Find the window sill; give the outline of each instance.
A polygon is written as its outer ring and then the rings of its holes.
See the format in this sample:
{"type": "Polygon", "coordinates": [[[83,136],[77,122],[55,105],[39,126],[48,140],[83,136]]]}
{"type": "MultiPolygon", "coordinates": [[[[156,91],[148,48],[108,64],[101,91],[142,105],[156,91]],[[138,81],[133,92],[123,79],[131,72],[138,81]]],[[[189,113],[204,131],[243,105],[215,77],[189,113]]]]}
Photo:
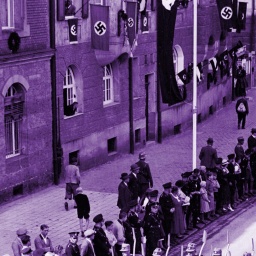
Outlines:
{"type": "Polygon", "coordinates": [[[19,153],[16,154],[8,155],[7,154],[6,159],[9,159],[22,155],[19,153]]]}
{"type": "Polygon", "coordinates": [[[23,29],[19,29],[14,27],[3,27],[1,28],[0,26],[0,39],[8,39],[10,35],[11,32],[16,32],[18,33],[20,37],[26,37],[30,36],[30,25],[26,24],[25,23],[23,29]]]}
{"type": "Polygon", "coordinates": [[[68,119],[82,115],[84,114],[82,113],[76,113],[75,115],[69,116],[65,116],[64,114],[64,120],[68,119]]]}
{"type": "Polygon", "coordinates": [[[105,108],[117,105],[121,104],[118,102],[110,102],[112,103],[103,104],[104,109],[105,108]]]}

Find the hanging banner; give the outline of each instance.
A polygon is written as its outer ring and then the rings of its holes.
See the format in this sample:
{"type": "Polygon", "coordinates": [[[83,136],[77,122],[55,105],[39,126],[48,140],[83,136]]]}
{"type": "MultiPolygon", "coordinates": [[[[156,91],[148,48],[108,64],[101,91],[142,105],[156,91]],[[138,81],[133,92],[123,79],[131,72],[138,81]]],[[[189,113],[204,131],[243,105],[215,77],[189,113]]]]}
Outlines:
{"type": "Polygon", "coordinates": [[[93,49],[95,49],[107,51],[109,50],[109,6],[97,5],[90,4],[91,16],[91,44],[93,49]]]}
{"type": "Polygon", "coordinates": [[[141,29],[142,33],[147,33],[149,32],[148,23],[148,12],[145,12],[145,14],[141,13],[141,29]]]}
{"type": "Polygon", "coordinates": [[[233,24],[232,24],[233,19],[233,15],[235,10],[233,10],[232,0],[216,0],[217,2],[218,10],[219,12],[220,22],[222,30],[227,31],[231,28],[232,28],[233,24]]]}
{"type": "Polygon", "coordinates": [[[139,6],[139,12],[144,13],[146,12],[147,2],[147,0],[138,0],[139,6]]]}
{"type": "Polygon", "coordinates": [[[137,15],[137,2],[131,2],[127,1],[126,4],[126,9],[127,19],[126,23],[128,36],[129,43],[131,48],[132,48],[134,43],[136,39],[136,33],[137,15]]]}
{"type": "Polygon", "coordinates": [[[70,44],[74,44],[78,43],[77,38],[77,33],[78,19],[76,18],[71,18],[73,19],[68,19],[69,31],[69,40],[70,44]]]}
{"type": "Polygon", "coordinates": [[[177,5],[171,5],[165,1],[158,0],[157,3],[157,64],[158,80],[161,90],[162,99],[163,103],[167,103],[170,105],[172,105],[182,101],[182,97],[179,90],[176,79],[173,60],[173,42],[175,26],[177,9],[177,5]]]}
{"type": "Polygon", "coordinates": [[[246,18],[247,6],[247,2],[239,2],[238,8],[237,23],[237,32],[241,33],[241,30],[245,30],[246,28],[246,18]]]}

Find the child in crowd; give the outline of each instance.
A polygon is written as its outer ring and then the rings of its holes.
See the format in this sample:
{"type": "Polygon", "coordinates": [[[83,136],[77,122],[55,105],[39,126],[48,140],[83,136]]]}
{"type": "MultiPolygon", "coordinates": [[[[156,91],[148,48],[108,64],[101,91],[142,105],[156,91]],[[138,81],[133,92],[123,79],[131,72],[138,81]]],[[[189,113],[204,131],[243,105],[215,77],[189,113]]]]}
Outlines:
{"type": "Polygon", "coordinates": [[[206,183],[205,181],[201,181],[200,186],[200,222],[204,224],[205,224],[204,219],[204,215],[206,214],[208,218],[208,216],[210,209],[209,205],[210,201],[208,197],[207,191],[206,188],[206,183]]]}

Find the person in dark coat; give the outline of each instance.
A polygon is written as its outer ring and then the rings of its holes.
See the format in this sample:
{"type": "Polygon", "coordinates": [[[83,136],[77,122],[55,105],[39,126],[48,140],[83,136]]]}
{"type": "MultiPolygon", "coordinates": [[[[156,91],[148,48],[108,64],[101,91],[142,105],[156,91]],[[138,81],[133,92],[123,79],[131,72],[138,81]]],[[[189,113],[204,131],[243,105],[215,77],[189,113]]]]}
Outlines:
{"type": "Polygon", "coordinates": [[[237,81],[235,89],[236,95],[238,97],[246,94],[246,87],[248,86],[247,83],[246,76],[246,72],[242,66],[240,65],[237,70],[236,75],[236,77],[237,81]]]}
{"type": "Polygon", "coordinates": [[[138,200],[139,198],[139,184],[138,175],[137,177],[139,170],[139,166],[136,164],[132,164],[130,169],[131,171],[130,175],[129,173],[129,178],[128,187],[132,193],[132,200],[138,200]]]}
{"type": "Polygon", "coordinates": [[[150,168],[148,163],[144,161],[146,160],[146,154],[143,152],[142,151],[139,155],[139,161],[135,163],[139,166],[138,178],[140,186],[139,195],[140,198],[144,196],[148,188],[152,188],[153,186],[153,181],[150,168]]]}
{"type": "Polygon", "coordinates": [[[242,159],[243,159],[245,154],[243,146],[244,142],[244,137],[240,136],[237,139],[238,142],[236,146],[235,147],[234,152],[235,150],[235,161],[239,164],[240,164],[242,159]]]}
{"type": "MultiPolygon", "coordinates": [[[[163,185],[164,190],[163,192],[160,196],[159,201],[159,203],[161,207],[163,215],[163,219],[162,224],[165,234],[165,243],[167,246],[168,238],[169,233],[170,235],[171,229],[171,225],[173,218],[173,213],[175,210],[171,194],[170,195],[172,184],[173,183],[169,182],[164,184],[163,185]]],[[[176,243],[175,239],[172,239],[171,242],[174,246],[176,243]]]]}
{"type": "Polygon", "coordinates": [[[72,4],[72,0],[66,0],[65,7],[65,16],[71,16],[75,15],[75,13],[76,7],[72,4]]]}
{"type": "Polygon", "coordinates": [[[111,245],[110,245],[107,237],[102,227],[103,227],[104,223],[103,215],[102,214],[98,214],[93,218],[93,222],[95,222],[94,228],[93,228],[95,232],[95,236],[93,240],[94,246],[94,248],[96,256],[110,256],[111,254],[111,245]]]}
{"type": "Polygon", "coordinates": [[[118,187],[118,196],[117,205],[120,209],[121,211],[128,212],[129,208],[129,202],[130,202],[132,197],[132,193],[128,187],[129,180],[130,178],[128,174],[126,173],[122,173],[120,179],[122,180],[118,187]]]}
{"type": "Polygon", "coordinates": [[[256,128],[252,128],[251,130],[251,134],[248,138],[247,142],[248,144],[248,148],[250,151],[250,162],[251,172],[254,180],[253,185],[253,189],[256,190],[256,128]]]}
{"type": "Polygon", "coordinates": [[[246,116],[249,114],[249,110],[248,103],[245,97],[245,95],[244,95],[239,99],[237,100],[236,105],[235,107],[238,118],[238,128],[239,130],[241,126],[240,126],[242,122],[242,129],[245,129],[246,120],[246,116]]]}
{"type": "Polygon", "coordinates": [[[212,138],[208,138],[207,141],[207,146],[202,147],[199,156],[199,158],[201,161],[200,165],[206,167],[208,171],[213,171],[216,165],[217,153],[216,149],[213,148],[213,140],[212,138]]]}
{"type": "Polygon", "coordinates": [[[70,236],[69,241],[65,249],[66,256],[80,256],[80,252],[79,247],[77,244],[78,240],[78,236],[79,232],[70,232],[69,234],[70,236]]]}
{"type": "Polygon", "coordinates": [[[42,249],[46,252],[54,252],[54,250],[51,239],[48,236],[49,229],[48,225],[43,224],[40,226],[41,234],[36,237],[34,241],[35,247],[35,249],[42,249]]]}
{"type": "Polygon", "coordinates": [[[235,207],[235,203],[236,185],[235,168],[235,154],[229,154],[228,157],[228,162],[229,162],[227,166],[228,171],[229,171],[228,175],[228,179],[230,191],[230,206],[228,206],[228,209],[232,212],[235,207]]]}
{"type": "Polygon", "coordinates": [[[132,254],[133,250],[134,242],[134,238],[136,239],[135,252],[137,254],[141,254],[141,242],[142,234],[141,232],[142,222],[139,218],[138,212],[139,210],[138,203],[136,200],[132,200],[129,204],[130,208],[128,214],[126,224],[127,225],[129,226],[129,230],[126,231],[130,232],[130,234],[126,236],[131,239],[127,239],[127,241],[130,245],[130,251],[132,254]]]}
{"type": "Polygon", "coordinates": [[[89,223],[90,204],[87,195],[83,194],[83,190],[82,187],[78,187],[76,190],[75,201],[77,205],[77,214],[79,221],[81,233],[81,236],[84,237],[84,230],[87,230],[89,223]],[[84,227],[83,220],[84,218],[85,220],[85,225],[84,227]]]}
{"type": "Polygon", "coordinates": [[[145,214],[144,223],[144,234],[146,237],[146,256],[151,256],[153,252],[158,245],[158,241],[161,239],[164,239],[165,235],[163,230],[160,216],[159,211],[159,202],[155,202],[150,204],[150,213],[146,215],[145,214]]]}

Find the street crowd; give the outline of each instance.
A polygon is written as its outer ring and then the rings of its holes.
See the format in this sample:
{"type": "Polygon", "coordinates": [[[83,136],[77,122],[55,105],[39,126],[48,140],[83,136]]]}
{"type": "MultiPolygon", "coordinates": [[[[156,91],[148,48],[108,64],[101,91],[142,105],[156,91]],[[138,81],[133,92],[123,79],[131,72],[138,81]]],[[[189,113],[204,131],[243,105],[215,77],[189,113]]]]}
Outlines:
{"type": "MultiPolygon", "coordinates": [[[[213,146],[214,142],[212,137],[207,139],[206,146],[202,147],[199,156],[200,166],[192,171],[182,173],[180,179],[174,182],[170,180],[162,185],[162,191],[155,190],[150,167],[146,160],[146,154],[143,152],[139,154],[139,161],[131,165],[129,173],[120,173],[120,183],[118,187],[118,199],[116,204],[120,211],[118,218],[114,220],[109,220],[100,213],[93,217],[94,227],[89,230],[90,208],[90,201],[80,185],[80,174],[77,159],[73,158],[70,164],[65,169],[66,193],[64,207],[67,212],[72,206],[77,209],[77,215],[80,226],[80,232],[69,232],[70,238],[66,245],[53,247],[51,240],[48,236],[49,228],[46,224],[41,224],[41,232],[34,240],[34,251],[31,247],[32,241],[25,228],[17,229],[17,236],[12,244],[13,256],[48,256],[55,255],[78,256],[107,256],[140,255],[148,256],[157,255],[171,255],[172,246],[178,245],[183,237],[189,235],[189,230],[200,229],[200,224],[208,223],[230,211],[235,211],[238,204],[253,196],[256,188],[256,128],[253,128],[247,140],[248,148],[244,146],[244,137],[237,137],[237,143],[234,147],[234,151],[224,158],[219,157],[217,151],[213,146]],[[83,238],[82,243],[78,245],[78,236],[83,238]]],[[[194,244],[190,242],[185,251],[187,255],[197,255],[194,244]]],[[[218,248],[213,251],[214,256],[223,254],[218,248]]]]}

